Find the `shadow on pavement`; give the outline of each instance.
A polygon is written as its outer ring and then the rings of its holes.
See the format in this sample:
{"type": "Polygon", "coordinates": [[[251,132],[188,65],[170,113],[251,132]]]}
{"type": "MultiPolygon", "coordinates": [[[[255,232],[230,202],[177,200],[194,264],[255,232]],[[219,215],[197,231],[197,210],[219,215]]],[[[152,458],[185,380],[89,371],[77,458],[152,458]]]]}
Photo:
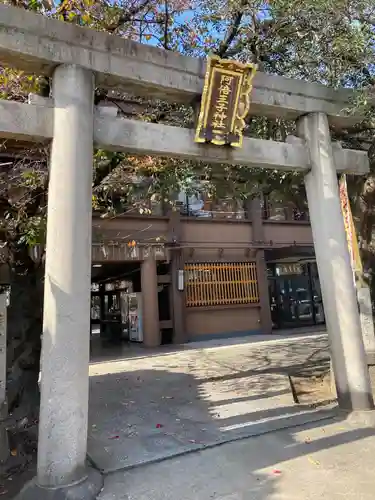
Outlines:
{"type": "Polygon", "coordinates": [[[236,377],[235,381],[218,379],[214,383],[209,379],[200,379],[189,374],[155,369],[103,375],[91,377],[89,439],[88,452],[91,459],[97,467],[105,472],[109,472],[159,460],[231,441],[317,420],[325,419],[333,416],[332,409],[313,410],[309,407],[294,404],[286,375],[276,373],[236,377]]]}
{"type": "Polygon", "coordinates": [[[324,336],[307,337],[301,341],[235,345],[223,348],[183,351],[157,356],[95,363],[90,366],[90,418],[88,452],[91,459],[98,468],[106,472],[127,468],[230,441],[332,416],[331,410],[323,409],[318,411],[306,406],[295,405],[290,389],[288,374],[307,366],[321,366],[327,363],[327,340],[324,336]]]}
{"type": "MultiPolygon", "coordinates": [[[[327,411],[322,412],[319,420],[306,424],[306,413],[302,415],[303,430],[313,436],[312,440],[301,440],[297,436],[301,429],[280,425],[286,414],[296,415],[300,407],[281,400],[279,407],[274,407],[275,398],[285,398],[284,390],[277,390],[277,378],[266,381],[264,375],[257,380],[245,375],[241,382],[246,390],[252,385],[257,395],[272,387],[269,393],[272,407],[260,408],[267,398],[232,398],[232,392],[228,393],[228,399],[211,400],[214,391],[208,396],[204,388],[205,381],[186,374],[167,372],[163,370],[143,370],[92,377],[90,409],[91,413],[89,454],[92,460],[107,473],[106,486],[99,500],[147,500],[166,500],[176,498],[176,490],[179,500],[219,498],[223,500],[264,500],[274,498],[280,476],[285,472],[285,465],[279,470],[280,465],[302,456],[311,456],[321,451],[362,440],[375,434],[373,424],[361,426],[348,424],[346,414],[337,412],[333,419],[327,411]],[[257,429],[254,435],[264,435],[248,440],[240,439],[251,434],[242,430],[263,421],[264,430],[257,429]],[[228,452],[226,446],[220,446],[220,454],[217,446],[225,441],[241,440],[235,443],[235,451],[228,452]],[[238,404],[246,406],[232,409],[232,416],[220,411],[223,406],[231,407],[238,404]],[[286,430],[269,434],[273,421],[278,421],[275,430],[282,428],[286,430]],[[236,496],[234,488],[247,493],[236,496]],[[336,428],[330,432],[330,425],[336,428]],[[178,456],[172,461],[166,459],[178,456]],[[180,486],[176,486],[177,477],[180,486]]],[[[287,498],[308,498],[296,490],[295,495],[287,498]]],[[[317,464],[306,462],[306,467],[317,469],[317,464]]]]}

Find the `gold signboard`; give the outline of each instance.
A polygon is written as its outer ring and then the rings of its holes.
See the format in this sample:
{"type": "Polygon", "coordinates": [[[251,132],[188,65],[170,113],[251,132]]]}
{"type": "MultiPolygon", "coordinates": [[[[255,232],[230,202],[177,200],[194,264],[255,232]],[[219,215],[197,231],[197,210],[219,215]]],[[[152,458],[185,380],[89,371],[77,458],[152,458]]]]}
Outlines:
{"type": "Polygon", "coordinates": [[[346,233],[348,245],[351,261],[353,271],[354,279],[355,281],[355,275],[357,272],[360,276],[363,271],[362,262],[360,257],[359,248],[357,237],[350,205],[350,201],[348,195],[346,177],[344,173],[340,179],[339,187],[340,199],[346,233]]]}
{"type": "Polygon", "coordinates": [[[245,126],[245,119],[250,109],[250,95],[252,88],[252,81],[256,71],[256,65],[250,64],[243,64],[236,61],[225,60],[212,56],[208,60],[200,111],[195,138],[195,142],[202,143],[211,143],[217,145],[229,145],[235,147],[242,147],[243,135],[243,130],[245,126]]]}

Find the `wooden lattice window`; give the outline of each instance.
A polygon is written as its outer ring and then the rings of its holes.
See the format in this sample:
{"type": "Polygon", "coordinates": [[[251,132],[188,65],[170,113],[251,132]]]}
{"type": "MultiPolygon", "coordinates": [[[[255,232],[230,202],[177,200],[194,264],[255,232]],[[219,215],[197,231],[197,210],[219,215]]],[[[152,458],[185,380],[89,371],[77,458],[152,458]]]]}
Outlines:
{"type": "Polygon", "coordinates": [[[251,262],[235,263],[206,263],[191,263],[185,265],[186,303],[188,307],[223,305],[238,304],[255,303],[259,302],[259,293],[258,288],[256,264],[251,262]]]}

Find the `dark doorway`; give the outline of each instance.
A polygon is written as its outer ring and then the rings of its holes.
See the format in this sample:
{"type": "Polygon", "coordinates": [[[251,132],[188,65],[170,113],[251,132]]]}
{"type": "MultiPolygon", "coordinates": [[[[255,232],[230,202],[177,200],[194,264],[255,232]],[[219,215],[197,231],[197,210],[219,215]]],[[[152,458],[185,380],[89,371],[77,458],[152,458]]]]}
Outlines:
{"type": "MultiPolygon", "coordinates": [[[[172,317],[171,313],[170,290],[170,282],[164,283],[159,283],[158,288],[158,298],[159,320],[163,326],[161,328],[161,344],[164,345],[173,343],[173,328],[167,326],[171,321],[172,317]]],[[[161,276],[168,277],[170,272],[168,263],[158,263],[158,280],[162,282],[161,276]]]]}
{"type": "Polygon", "coordinates": [[[91,303],[91,338],[93,343],[103,345],[121,344],[124,341],[136,340],[130,329],[130,307],[131,297],[140,295],[140,262],[118,262],[116,263],[110,263],[94,264],[92,268],[91,303]]]}
{"type": "Polygon", "coordinates": [[[302,264],[298,263],[279,263],[269,265],[268,271],[269,275],[269,289],[271,309],[271,314],[274,328],[289,328],[324,324],[325,320],[316,263],[306,263],[302,264]]]}

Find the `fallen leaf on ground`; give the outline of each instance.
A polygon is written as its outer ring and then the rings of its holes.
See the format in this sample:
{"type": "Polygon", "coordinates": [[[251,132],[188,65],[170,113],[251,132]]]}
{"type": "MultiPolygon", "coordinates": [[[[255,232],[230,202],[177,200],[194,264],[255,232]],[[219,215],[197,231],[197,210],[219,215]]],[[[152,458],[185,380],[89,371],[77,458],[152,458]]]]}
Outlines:
{"type": "Polygon", "coordinates": [[[309,462],[313,464],[314,465],[319,466],[320,464],[320,462],[316,460],[315,461],[312,457],[308,457],[309,462]]]}

